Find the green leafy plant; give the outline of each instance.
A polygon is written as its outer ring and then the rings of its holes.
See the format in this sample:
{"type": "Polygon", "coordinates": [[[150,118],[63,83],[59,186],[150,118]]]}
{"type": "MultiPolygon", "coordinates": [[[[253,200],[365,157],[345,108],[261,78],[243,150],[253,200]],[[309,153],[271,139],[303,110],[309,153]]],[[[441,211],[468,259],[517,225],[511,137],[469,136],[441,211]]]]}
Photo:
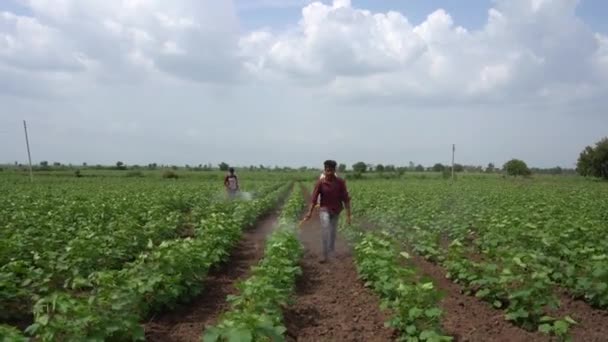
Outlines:
{"type": "Polygon", "coordinates": [[[204,342],[225,341],[283,341],[283,334],[286,330],[283,325],[282,308],[287,305],[294,288],[296,277],[302,272],[298,264],[302,254],[302,248],[295,233],[297,219],[301,213],[304,206],[304,201],[299,191],[293,191],[279,219],[279,227],[272,233],[267,242],[264,256],[258,265],[253,268],[251,276],[237,285],[239,293],[233,296],[229,296],[230,310],[223,315],[216,326],[206,328],[203,338],[204,342]]]}
{"type": "Polygon", "coordinates": [[[86,340],[143,340],[143,332],[139,322],[151,312],[166,307],[172,306],[175,302],[192,296],[198,293],[202,282],[211,266],[219,263],[227,258],[231,249],[240,238],[242,229],[250,224],[253,220],[273,207],[286,187],[274,191],[263,198],[247,202],[239,202],[234,209],[233,213],[215,212],[208,214],[195,225],[195,238],[177,239],[163,242],[140,255],[121,269],[94,272],[87,279],[91,288],[89,294],[73,293],[54,293],[39,300],[34,307],[35,322],[27,329],[27,333],[43,341],[88,339],[86,340]]]}
{"type": "Polygon", "coordinates": [[[444,335],[441,331],[440,322],[442,311],[438,306],[441,295],[434,286],[432,281],[420,279],[415,268],[411,266],[404,267],[400,262],[399,258],[410,258],[406,252],[398,254],[395,249],[394,244],[388,233],[381,234],[367,233],[359,235],[351,233],[351,238],[357,241],[355,247],[355,253],[358,270],[362,278],[366,281],[365,285],[371,287],[382,299],[382,307],[390,310],[394,314],[388,324],[401,332],[401,341],[452,341],[451,337],[444,335]]]}
{"type": "Polygon", "coordinates": [[[29,339],[24,336],[23,336],[19,330],[13,327],[5,325],[0,324],[0,342],[27,342],[28,340],[29,339]]]}
{"type": "Polygon", "coordinates": [[[557,285],[566,288],[573,294],[603,309],[608,305],[608,242],[604,236],[608,205],[606,188],[593,187],[585,183],[551,183],[551,187],[543,183],[502,182],[497,179],[466,180],[448,186],[435,182],[399,184],[395,183],[357,182],[350,185],[355,211],[380,226],[390,227],[390,232],[413,251],[433,262],[441,264],[447,271],[447,277],[460,284],[467,293],[489,302],[497,309],[504,310],[504,318],[528,330],[539,330],[560,337],[568,336],[566,332],[571,325],[566,317],[556,319],[548,329],[547,313],[560,304],[554,292],[557,285]]]}

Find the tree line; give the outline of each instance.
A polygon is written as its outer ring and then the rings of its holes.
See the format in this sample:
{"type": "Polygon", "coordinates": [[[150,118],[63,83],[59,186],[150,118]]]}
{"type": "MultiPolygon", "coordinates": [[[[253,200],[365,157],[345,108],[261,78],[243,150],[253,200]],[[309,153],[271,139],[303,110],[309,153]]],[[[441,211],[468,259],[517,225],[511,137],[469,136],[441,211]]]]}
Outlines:
{"type": "Polygon", "coordinates": [[[577,172],[581,175],[587,177],[596,177],[608,180],[608,137],[605,137],[596,143],[594,147],[588,145],[580,154],[577,163],[577,172]]]}
{"type": "MultiPolygon", "coordinates": [[[[608,137],[604,137],[593,146],[587,146],[579,155],[575,169],[557,167],[549,168],[531,168],[521,159],[512,159],[506,162],[501,168],[497,168],[494,163],[490,163],[485,167],[473,165],[454,164],[454,172],[495,173],[503,173],[513,176],[528,176],[532,174],[551,174],[556,175],[577,173],[583,176],[600,178],[608,180],[608,137]]],[[[146,165],[127,165],[121,161],[117,161],[115,165],[107,166],[98,164],[90,166],[85,163],[78,166],[56,162],[42,161],[33,167],[35,171],[47,171],[80,169],[115,170],[149,170],[166,169],[177,170],[183,168],[190,171],[212,171],[216,170],[227,171],[230,167],[228,163],[222,161],[217,167],[210,163],[204,164],[179,166],[173,165],[150,163],[146,165]]],[[[433,166],[427,167],[410,161],[408,166],[400,166],[368,163],[360,161],[350,166],[353,173],[360,175],[370,172],[381,173],[391,173],[402,174],[406,172],[437,172],[448,174],[452,172],[452,166],[436,162],[433,166]]],[[[252,165],[248,167],[239,167],[240,170],[247,169],[251,171],[310,171],[319,169],[306,167],[294,168],[277,166],[273,167],[261,165],[256,166],[252,165]]],[[[348,172],[346,164],[341,163],[338,167],[338,173],[348,172]]],[[[26,166],[15,162],[14,168],[22,168],[26,166]]]]}

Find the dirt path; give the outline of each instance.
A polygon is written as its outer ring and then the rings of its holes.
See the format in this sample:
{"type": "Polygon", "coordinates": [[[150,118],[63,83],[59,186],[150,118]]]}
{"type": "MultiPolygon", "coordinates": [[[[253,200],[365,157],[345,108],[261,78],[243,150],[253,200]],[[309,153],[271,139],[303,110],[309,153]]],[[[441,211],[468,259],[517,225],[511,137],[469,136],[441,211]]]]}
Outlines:
{"type": "MultiPolygon", "coordinates": [[[[312,219],[307,223],[303,225],[299,233],[300,238],[305,248],[305,254],[301,263],[303,275],[298,279],[295,303],[288,308],[285,313],[285,322],[287,329],[287,340],[296,341],[390,341],[394,339],[393,330],[384,327],[384,323],[389,318],[380,311],[379,300],[369,289],[365,288],[358,278],[353,258],[349,246],[340,236],[336,242],[336,255],[324,264],[320,264],[321,248],[320,222],[316,212],[312,219]]],[[[307,199],[310,195],[304,194],[307,199]]]]}
{"type": "Polygon", "coordinates": [[[235,285],[238,280],[245,278],[249,274],[251,266],[255,264],[263,257],[266,237],[274,228],[280,211],[277,210],[263,218],[251,229],[244,231],[242,239],[233,251],[228,261],[217,269],[212,271],[205,281],[202,293],[184,306],[158,315],[145,325],[146,340],[159,342],[184,341],[200,342],[200,338],[206,325],[214,324],[218,318],[228,307],[226,300],[227,295],[236,293],[235,285]]]}
{"type": "Polygon", "coordinates": [[[446,271],[440,266],[427,261],[421,257],[414,255],[413,262],[422,274],[428,275],[439,289],[444,292],[444,297],[439,304],[444,313],[442,325],[448,335],[454,336],[456,341],[502,341],[506,342],[533,341],[550,341],[547,336],[537,332],[530,332],[515,326],[504,319],[504,312],[493,308],[487,303],[473,296],[463,294],[461,287],[445,277],[446,271]]]}

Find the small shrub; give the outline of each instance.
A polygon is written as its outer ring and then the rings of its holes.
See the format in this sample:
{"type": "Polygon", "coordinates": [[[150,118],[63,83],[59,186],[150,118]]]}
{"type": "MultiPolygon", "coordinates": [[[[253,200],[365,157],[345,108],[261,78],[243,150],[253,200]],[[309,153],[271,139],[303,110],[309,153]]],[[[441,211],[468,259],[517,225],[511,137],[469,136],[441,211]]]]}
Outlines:
{"type": "Polygon", "coordinates": [[[396,179],[402,176],[397,173],[392,172],[390,173],[384,173],[379,175],[379,178],[384,179],[390,180],[391,179],[396,179]]]}
{"type": "Polygon", "coordinates": [[[163,171],[162,178],[167,179],[177,179],[179,178],[178,174],[173,171],[169,170],[163,171]]]}
{"type": "Polygon", "coordinates": [[[178,211],[182,213],[187,213],[191,211],[194,206],[194,205],[188,198],[178,197],[172,197],[164,200],[164,205],[169,209],[173,211],[178,211]]]}
{"type": "Polygon", "coordinates": [[[516,159],[513,159],[504,164],[503,169],[508,175],[513,176],[527,176],[531,175],[531,172],[527,165],[524,161],[516,159]]]}
{"type": "Polygon", "coordinates": [[[82,175],[80,170],[78,168],[77,171],[76,169],[74,173],[75,177],[79,178],[84,176],[82,175]]]}
{"type": "Polygon", "coordinates": [[[124,176],[129,177],[144,177],[144,174],[140,171],[130,171],[124,176]]]}
{"type": "Polygon", "coordinates": [[[345,179],[349,180],[354,179],[361,179],[363,178],[363,174],[360,172],[352,172],[354,173],[350,173],[346,174],[345,179]]]}
{"type": "MultiPolygon", "coordinates": [[[[447,169],[447,168],[442,171],[442,175],[444,179],[451,179],[452,177],[452,173],[451,169],[447,169]]],[[[457,173],[455,171],[454,175],[454,179],[457,179],[458,177],[457,173]]]]}

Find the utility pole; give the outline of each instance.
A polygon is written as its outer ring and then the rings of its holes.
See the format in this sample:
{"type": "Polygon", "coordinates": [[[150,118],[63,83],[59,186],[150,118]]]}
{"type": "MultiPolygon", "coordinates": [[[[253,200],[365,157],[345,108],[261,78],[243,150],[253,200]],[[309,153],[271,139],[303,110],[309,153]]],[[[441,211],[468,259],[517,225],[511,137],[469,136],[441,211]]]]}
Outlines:
{"type": "Polygon", "coordinates": [[[26,121],[24,119],[23,122],[24,128],[26,143],[27,151],[28,155],[29,165],[30,181],[33,182],[33,174],[31,158],[29,143],[26,121]]]}
{"type": "Polygon", "coordinates": [[[455,144],[453,144],[452,157],[452,181],[454,181],[454,177],[455,173],[454,164],[455,146],[455,144]]]}

